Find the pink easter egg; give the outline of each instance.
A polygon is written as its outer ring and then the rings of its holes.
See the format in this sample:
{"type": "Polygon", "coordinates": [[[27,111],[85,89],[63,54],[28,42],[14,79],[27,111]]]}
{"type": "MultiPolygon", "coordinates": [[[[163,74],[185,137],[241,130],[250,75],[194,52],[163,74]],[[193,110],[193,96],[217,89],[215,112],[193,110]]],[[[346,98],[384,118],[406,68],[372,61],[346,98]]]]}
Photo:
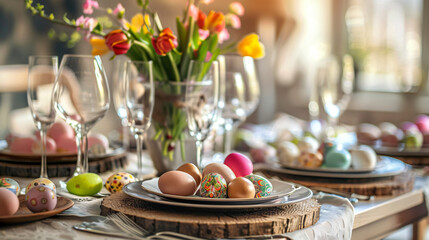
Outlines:
{"type": "Polygon", "coordinates": [[[21,137],[23,138],[18,138],[14,139],[10,146],[10,148],[11,152],[18,153],[32,153],[32,147],[34,142],[36,142],[36,139],[33,137],[21,137]]]}
{"type": "Polygon", "coordinates": [[[77,147],[76,142],[74,138],[62,138],[57,141],[57,152],[62,153],[77,153],[77,147]]]}
{"type": "Polygon", "coordinates": [[[401,125],[401,129],[405,132],[415,132],[420,130],[418,128],[417,125],[412,122],[403,122],[401,125]]]}
{"type": "Polygon", "coordinates": [[[95,145],[99,145],[105,148],[106,149],[108,148],[109,144],[107,137],[104,136],[104,135],[96,133],[95,133],[88,136],[88,148],[90,148],[94,146],[95,145]]]}
{"type": "Polygon", "coordinates": [[[244,155],[239,153],[231,153],[225,158],[224,163],[226,165],[233,171],[237,178],[238,177],[243,177],[248,175],[252,173],[253,171],[253,165],[250,159],[244,155]]]}
{"type": "Polygon", "coordinates": [[[417,118],[415,123],[420,131],[423,133],[429,133],[429,116],[425,115],[419,115],[417,118]]]}
{"type": "MultiPolygon", "coordinates": [[[[48,137],[46,139],[46,153],[51,154],[53,154],[57,152],[57,146],[55,142],[52,138],[48,137]]],[[[37,154],[41,154],[42,150],[42,143],[40,139],[36,141],[32,144],[32,152],[37,154]]]]}
{"type": "Polygon", "coordinates": [[[48,136],[54,140],[56,142],[63,138],[74,138],[74,133],[73,129],[69,125],[62,121],[58,121],[60,122],[55,122],[47,132],[47,136],[48,136]]]}
{"type": "Polygon", "coordinates": [[[43,186],[39,186],[31,189],[27,193],[25,198],[27,207],[33,212],[37,212],[48,211],[53,210],[56,206],[57,202],[57,198],[55,194],[50,188],[43,186]]]}

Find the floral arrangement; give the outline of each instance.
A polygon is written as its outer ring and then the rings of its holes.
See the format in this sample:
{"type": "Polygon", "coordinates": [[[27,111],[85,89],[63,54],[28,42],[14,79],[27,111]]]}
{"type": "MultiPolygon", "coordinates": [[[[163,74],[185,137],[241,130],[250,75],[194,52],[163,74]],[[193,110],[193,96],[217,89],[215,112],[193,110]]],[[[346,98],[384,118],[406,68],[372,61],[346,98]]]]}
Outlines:
{"type": "MultiPolygon", "coordinates": [[[[188,0],[182,18],[176,17],[176,34],[168,27],[163,26],[157,13],[149,9],[149,0],[137,0],[137,4],[141,8],[141,12],[133,16],[129,22],[126,18],[126,11],[120,2],[114,9],[108,8],[102,8],[96,0],[85,0],[83,7],[83,15],[76,19],[69,19],[66,14],[60,19],[55,18],[54,14],[45,13],[43,4],[33,4],[33,0],[25,0],[27,9],[33,14],[62,25],[73,28],[82,33],[92,46],[92,55],[100,55],[113,52],[112,58],[118,55],[125,54],[130,60],[153,60],[153,67],[154,79],[159,82],[171,81],[178,82],[184,81],[191,60],[206,61],[210,63],[215,60],[220,54],[236,52],[243,56],[250,56],[254,58],[262,58],[265,54],[263,45],[256,34],[252,33],[246,36],[238,42],[233,42],[226,44],[230,36],[227,28],[233,28],[237,29],[241,27],[240,16],[244,15],[244,8],[240,2],[230,2],[228,13],[210,11],[206,14],[198,7],[203,4],[209,4],[215,0],[188,0]],[[106,16],[96,18],[92,16],[95,10],[104,12],[106,16]]],[[[154,138],[162,140],[164,155],[172,156],[175,141],[183,139],[183,131],[186,127],[186,117],[183,112],[174,107],[170,107],[167,119],[163,122],[155,121],[156,134],[154,138]]]]}

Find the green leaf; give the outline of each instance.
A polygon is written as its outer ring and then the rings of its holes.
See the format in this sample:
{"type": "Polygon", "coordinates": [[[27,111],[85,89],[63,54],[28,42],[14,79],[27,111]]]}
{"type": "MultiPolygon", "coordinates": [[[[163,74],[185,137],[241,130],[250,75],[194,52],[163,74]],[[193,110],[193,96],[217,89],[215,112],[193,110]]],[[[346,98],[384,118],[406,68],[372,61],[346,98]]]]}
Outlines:
{"type": "Polygon", "coordinates": [[[97,23],[97,24],[94,28],[93,30],[96,31],[102,32],[103,30],[102,25],[99,23],[97,23]]]}
{"type": "Polygon", "coordinates": [[[206,41],[210,42],[209,43],[209,45],[208,49],[210,52],[214,52],[214,50],[218,48],[218,34],[214,34],[210,36],[206,41]]]}
{"type": "Polygon", "coordinates": [[[200,61],[205,61],[205,57],[206,58],[209,46],[209,45],[208,41],[203,41],[198,50],[197,56],[197,60],[200,61]]]}
{"type": "Polygon", "coordinates": [[[161,22],[161,21],[158,14],[156,13],[154,13],[153,16],[154,24],[157,29],[158,32],[162,32],[163,28],[161,22]]]}
{"type": "Polygon", "coordinates": [[[194,49],[198,49],[198,46],[200,41],[198,27],[194,27],[193,31],[192,32],[192,38],[191,42],[192,46],[194,49]]]}
{"type": "Polygon", "coordinates": [[[178,16],[176,19],[177,30],[178,32],[178,43],[179,43],[178,47],[179,49],[183,49],[183,45],[186,44],[186,30],[183,24],[180,20],[178,16]]]}
{"type": "Polygon", "coordinates": [[[65,13],[63,17],[64,22],[69,23],[67,24],[71,24],[71,22],[69,18],[67,18],[67,13],[65,13]]]}
{"type": "Polygon", "coordinates": [[[56,36],[56,31],[55,30],[51,28],[48,32],[48,36],[50,39],[54,39],[56,36]]]}
{"type": "Polygon", "coordinates": [[[66,42],[68,39],[68,35],[65,33],[63,32],[59,34],[59,40],[63,42],[66,42]]]}

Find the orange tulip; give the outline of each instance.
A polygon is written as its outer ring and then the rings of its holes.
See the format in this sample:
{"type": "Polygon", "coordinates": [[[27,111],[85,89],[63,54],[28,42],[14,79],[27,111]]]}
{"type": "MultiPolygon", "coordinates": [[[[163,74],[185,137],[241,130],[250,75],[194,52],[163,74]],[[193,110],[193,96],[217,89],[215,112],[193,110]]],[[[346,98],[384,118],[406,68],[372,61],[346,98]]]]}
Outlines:
{"type": "Polygon", "coordinates": [[[225,18],[223,14],[224,13],[218,12],[210,11],[208,15],[205,20],[205,29],[210,31],[211,32],[220,33],[225,27],[225,18]]]}
{"type": "Polygon", "coordinates": [[[107,53],[108,51],[109,53],[109,49],[106,44],[105,39],[101,38],[92,37],[89,41],[92,47],[92,55],[102,55],[107,53]]]}
{"type": "Polygon", "coordinates": [[[111,31],[109,34],[108,33],[105,37],[107,47],[111,50],[117,55],[126,54],[131,46],[129,42],[127,37],[123,31],[119,29],[111,31]]]}
{"type": "Polygon", "coordinates": [[[176,48],[178,44],[176,36],[173,33],[170,28],[165,28],[156,39],[154,36],[152,39],[152,44],[155,50],[158,55],[164,56],[169,52],[175,48],[176,48]]]}
{"type": "Polygon", "coordinates": [[[264,57],[265,53],[265,49],[263,44],[259,41],[259,37],[257,34],[253,33],[246,36],[238,43],[237,47],[238,53],[242,56],[249,56],[256,59],[264,57]]]}

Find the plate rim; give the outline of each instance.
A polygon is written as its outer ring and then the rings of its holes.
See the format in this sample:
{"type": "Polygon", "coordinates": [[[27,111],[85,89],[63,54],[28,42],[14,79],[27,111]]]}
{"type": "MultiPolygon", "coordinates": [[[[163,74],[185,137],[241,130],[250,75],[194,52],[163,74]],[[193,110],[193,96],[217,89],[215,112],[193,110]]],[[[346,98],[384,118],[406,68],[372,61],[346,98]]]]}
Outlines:
{"type": "Polygon", "coordinates": [[[213,204],[222,204],[231,203],[238,204],[236,203],[247,204],[260,203],[269,201],[289,195],[294,192],[293,184],[285,181],[281,181],[276,179],[271,179],[265,178],[273,184],[273,191],[274,189],[274,184],[282,184],[286,185],[291,188],[288,192],[280,193],[261,198],[207,198],[195,196],[184,196],[168,194],[165,194],[161,192],[156,192],[149,189],[142,185],[146,182],[159,180],[159,176],[151,179],[142,181],[141,188],[147,192],[162,197],[177,200],[192,202],[205,202],[213,204]]]}
{"type": "Polygon", "coordinates": [[[320,177],[331,178],[377,178],[394,176],[399,174],[406,170],[406,164],[400,160],[393,157],[387,156],[379,156],[380,158],[385,159],[389,159],[389,161],[395,161],[396,163],[401,165],[400,169],[396,170],[394,169],[389,172],[377,173],[377,168],[369,172],[333,172],[311,171],[308,169],[302,170],[289,168],[282,166],[279,168],[268,168],[272,171],[276,171],[277,172],[302,176],[320,177]]]}
{"type": "MultiPolygon", "coordinates": [[[[18,215],[4,216],[0,216],[0,223],[11,224],[22,223],[31,222],[47,218],[58,214],[74,206],[74,202],[70,199],[63,197],[57,196],[57,198],[66,201],[64,206],[48,211],[43,212],[33,213],[18,215]]],[[[20,208],[24,200],[22,198],[26,196],[21,195],[20,198],[20,208]]]]}
{"type": "Polygon", "coordinates": [[[194,203],[189,203],[185,202],[175,201],[152,194],[147,192],[140,187],[142,181],[132,182],[128,184],[123,188],[123,192],[127,195],[131,197],[143,200],[148,202],[166,205],[178,207],[182,207],[204,209],[221,209],[225,210],[238,209],[245,209],[268,208],[279,207],[303,201],[309,199],[313,196],[313,192],[308,188],[298,184],[294,184],[300,187],[298,190],[294,191],[291,195],[272,200],[267,202],[256,204],[243,205],[239,204],[216,204],[194,203]],[[303,197],[291,200],[290,200],[293,196],[300,193],[303,197]],[[136,184],[139,191],[134,192],[133,188],[136,184]],[[282,200],[282,202],[278,202],[276,201],[282,200]]]}

